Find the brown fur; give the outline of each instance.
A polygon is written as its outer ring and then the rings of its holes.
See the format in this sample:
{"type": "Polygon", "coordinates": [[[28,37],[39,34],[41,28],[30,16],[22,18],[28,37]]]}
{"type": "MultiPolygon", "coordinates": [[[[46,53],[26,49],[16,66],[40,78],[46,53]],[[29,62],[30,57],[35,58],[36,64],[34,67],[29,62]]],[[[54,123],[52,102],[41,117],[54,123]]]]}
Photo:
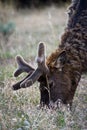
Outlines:
{"type": "Polygon", "coordinates": [[[70,103],[71,105],[75,91],[81,76],[82,71],[80,70],[82,70],[81,63],[80,59],[76,56],[74,56],[72,52],[71,52],[69,48],[67,51],[67,55],[68,59],[70,59],[64,66],[62,70],[62,72],[61,72],[56,68],[54,66],[54,62],[58,57],[58,56],[61,52],[61,50],[59,49],[57,50],[53,53],[51,55],[47,60],[47,64],[51,72],[50,76],[51,75],[53,75],[53,78],[54,82],[58,82],[55,84],[57,84],[55,88],[52,88],[51,94],[50,95],[52,96],[52,100],[55,100],[53,99],[57,100],[57,98],[61,98],[58,92],[61,90],[61,91],[63,98],[62,100],[64,100],[64,103],[70,103]],[[59,85],[60,83],[60,87],[59,85]],[[63,99],[65,98],[65,100],[63,99]],[[64,96],[65,94],[65,97],[64,96]]]}
{"type": "MultiPolygon", "coordinates": [[[[87,10],[83,10],[80,15],[77,21],[78,21],[75,25],[75,26],[70,28],[70,24],[73,24],[73,17],[75,13],[70,15],[72,16],[68,18],[70,23],[69,25],[68,23],[64,33],[61,38],[61,44],[60,44],[58,49],[51,54],[47,59],[47,66],[49,67],[50,71],[50,75],[48,79],[50,80],[50,76],[51,78],[51,79],[55,85],[51,85],[50,90],[50,96],[51,100],[56,101],[57,99],[61,99],[65,104],[68,103],[72,104],[72,101],[77,87],[80,80],[81,76],[83,72],[87,72],[87,37],[87,10]],[[58,56],[63,52],[61,51],[66,51],[67,61],[64,65],[62,69],[62,73],[58,68],[55,68],[55,62],[58,58],[58,56]]],[[[75,11],[75,8],[72,6],[71,6],[73,9],[75,11]]],[[[61,65],[60,66],[61,68],[61,65]]]]}

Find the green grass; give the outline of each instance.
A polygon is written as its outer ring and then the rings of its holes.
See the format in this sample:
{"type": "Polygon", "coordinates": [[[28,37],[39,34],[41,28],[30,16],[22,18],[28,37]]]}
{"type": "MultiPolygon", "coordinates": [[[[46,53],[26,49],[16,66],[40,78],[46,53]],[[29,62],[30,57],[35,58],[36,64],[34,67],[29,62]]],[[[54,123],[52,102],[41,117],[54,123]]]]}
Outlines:
{"type": "Polygon", "coordinates": [[[64,113],[60,111],[58,112],[58,116],[56,120],[58,120],[56,122],[57,126],[61,128],[61,127],[65,127],[66,123],[65,124],[64,113]]]}

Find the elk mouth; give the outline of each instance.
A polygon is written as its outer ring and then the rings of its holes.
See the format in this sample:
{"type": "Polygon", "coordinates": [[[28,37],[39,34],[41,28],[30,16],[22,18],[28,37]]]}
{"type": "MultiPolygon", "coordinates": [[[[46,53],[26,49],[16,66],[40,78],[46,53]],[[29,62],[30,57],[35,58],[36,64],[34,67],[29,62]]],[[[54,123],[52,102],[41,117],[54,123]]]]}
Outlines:
{"type": "Polygon", "coordinates": [[[62,100],[61,99],[57,99],[57,101],[53,102],[54,101],[50,101],[48,108],[52,108],[50,109],[55,110],[57,109],[60,110],[64,110],[71,111],[71,107],[70,104],[64,104],[62,100]]]}

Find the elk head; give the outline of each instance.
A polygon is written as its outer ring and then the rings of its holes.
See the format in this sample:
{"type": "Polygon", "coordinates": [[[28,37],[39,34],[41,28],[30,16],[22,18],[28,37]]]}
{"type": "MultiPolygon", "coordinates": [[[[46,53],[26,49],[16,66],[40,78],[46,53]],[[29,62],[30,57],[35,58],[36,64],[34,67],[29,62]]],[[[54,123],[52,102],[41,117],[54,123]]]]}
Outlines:
{"type": "Polygon", "coordinates": [[[21,88],[25,88],[30,86],[36,82],[37,80],[40,84],[40,92],[41,96],[40,103],[43,107],[45,105],[49,106],[50,104],[50,102],[57,102],[55,103],[60,104],[60,102],[66,104],[68,103],[69,94],[71,85],[71,81],[70,80],[67,76],[65,72],[63,70],[65,63],[66,65],[67,57],[66,52],[64,50],[58,54],[57,53],[56,57],[49,60],[50,59],[49,57],[46,61],[45,49],[45,45],[42,43],[40,43],[38,47],[38,55],[36,59],[37,63],[37,69],[32,68],[29,64],[24,61],[24,60],[21,56],[17,56],[16,59],[18,64],[18,68],[15,72],[14,75],[15,77],[20,75],[23,72],[27,72],[28,74],[24,79],[18,82],[12,86],[13,88],[13,90],[17,90],[21,88]],[[48,62],[50,61],[51,63],[48,62]],[[52,67],[51,65],[52,62],[52,67]]]}

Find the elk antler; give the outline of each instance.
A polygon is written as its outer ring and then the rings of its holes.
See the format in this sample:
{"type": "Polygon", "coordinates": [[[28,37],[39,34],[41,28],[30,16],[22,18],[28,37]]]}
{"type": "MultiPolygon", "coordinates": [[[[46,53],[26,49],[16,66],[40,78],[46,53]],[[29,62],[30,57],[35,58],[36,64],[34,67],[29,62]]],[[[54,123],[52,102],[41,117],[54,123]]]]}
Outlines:
{"type": "Polygon", "coordinates": [[[29,74],[23,79],[12,86],[13,91],[14,90],[17,90],[21,88],[20,84],[27,78],[29,77],[32,72],[33,74],[33,72],[35,69],[30,66],[21,56],[16,56],[16,60],[18,65],[18,69],[14,72],[14,76],[16,77],[20,75],[21,73],[26,72],[29,74]]]}
{"type": "Polygon", "coordinates": [[[45,47],[43,43],[40,43],[38,49],[38,55],[36,60],[38,65],[37,69],[27,78],[19,85],[23,88],[31,86],[33,83],[39,79],[41,75],[45,75],[49,73],[49,70],[46,64],[45,58],[46,60],[45,51],[45,47]]]}
{"type": "Polygon", "coordinates": [[[18,65],[18,69],[14,72],[14,76],[16,77],[20,75],[20,74],[24,72],[31,73],[34,71],[34,68],[33,68],[29,65],[28,64],[21,56],[16,56],[16,60],[18,65]]]}
{"type": "Polygon", "coordinates": [[[27,78],[31,75],[27,75],[25,78],[20,81],[19,81],[11,87],[13,88],[11,89],[16,90],[21,89],[21,88],[20,84],[27,78]]]}

